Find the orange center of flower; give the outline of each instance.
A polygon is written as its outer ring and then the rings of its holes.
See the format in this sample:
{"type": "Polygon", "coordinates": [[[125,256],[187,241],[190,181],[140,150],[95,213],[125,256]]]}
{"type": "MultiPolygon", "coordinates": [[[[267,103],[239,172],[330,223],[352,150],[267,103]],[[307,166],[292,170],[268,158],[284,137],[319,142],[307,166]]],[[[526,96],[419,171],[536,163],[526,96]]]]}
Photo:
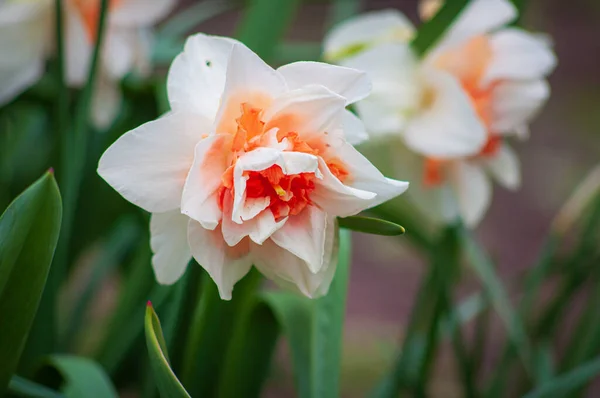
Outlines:
{"type": "MultiPolygon", "coordinates": [[[[287,142],[288,146],[288,151],[301,152],[323,157],[330,171],[341,181],[349,179],[349,173],[344,164],[337,158],[327,156],[326,150],[328,146],[317,139],[309,141],[302,140],[296,132],[290,130],[289,119],[273,122],[266,128],[265,124],[261,119],[263,110],[246,102],[240,105],[240,115],[236,119],[236,130],[233,134],[231,149],[232,154],[230,165],[223,174],[219,197],[219,205],[222,210],[226,191],[234,192],[234,171],[237,160],[247,152],[260,147],[268,146],[270,140],[274,138],[266,133],[273,128],[278,128],[276,139],[278,143],[287,142]]],[[[310,194],[315,188],[316,173],[311,172],[288,175],[284,174],[280,166],[274,165],[260,171],[246,171],[244,175],[246,182],[246,199],[269,198],[269,208],[276,219],[300,213],[306,206],[311,205],[310,194]]]]}
{"type": "MultiPolygon", "coordinates": [[[[464,90],[468,95],[477,114],[487,129],[488,139],[481,151],[474,157],[487,157],[495,155],[499,149],[502,142],[502,138],[491,130],[493,117],[492,104],[492,95],[499,82],[495,82],[482,86],[481,82],[492,59],[492,51],[488,36],[483,35],[474,38],[459,48],[442,54],[436,61],[437,66],[449,72],[459,79],[464,90]]],[[[424,182],[426,186],[433,186],[441,184],[444,180],[443,170],[445,165],[445,161],[436,159],[426,158],[424,169],[424,182]]]]}
{"type": "MultiPolygon", "coordinates": [[[[97,32],[100,14],[101,0],[73,0],[73,3],[76,9],[79,13],[82,19],[88,40],[91,42],[95,42],[97,36],[97,32]]],[[[123,0],[109,0],[109,11],[119,7],[123,0]]]]}

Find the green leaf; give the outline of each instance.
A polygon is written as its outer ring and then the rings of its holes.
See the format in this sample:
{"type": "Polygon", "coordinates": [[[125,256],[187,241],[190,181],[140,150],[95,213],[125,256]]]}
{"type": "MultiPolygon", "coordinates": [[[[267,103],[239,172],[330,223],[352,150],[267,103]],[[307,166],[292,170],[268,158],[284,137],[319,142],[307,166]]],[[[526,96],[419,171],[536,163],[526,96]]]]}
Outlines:
{"type": "Polygon", "coordinates": [[[10,381],[9,386],[9,393],[19,396],[38,398],[64,398],[64,395],[47,387],[29,380],[23,378],[18,376],[13,376],[10,381]]]}
{"type": "Polygon", "coordinates": [[[243,18],[239,25],[239,29],[236,36],[245,44],[261,57],[267,61],[271,59],[275,52],[276,47],[290,25],[299,4],[301,0],[250,0],[247,7],[243,18]]]}
{"type": "Polygon", "coordinates": [[[252,271],[236,285],[231,301],[221,300],[215,282],[206,274],[202,286],[199,300],[195,309],[186,344],[181,375],[182,382],[193,396],[215,396],[226,353],[234,331],[237,327],[236,322],[243,310],[244,306],[251,304],[260,279],[260,274],[256,271],[252,271]]]}
{"type": "Polygon", "coordinates": [[[532,356],[532,352],[524,326],[514,310],[502,282],[495,272],[494,265],[473,238],[467,231],[463,230],[461,236],[462,244],[465,250],[467,257],[472,268],[479,277],[488,296],[492,305],[505,324],[509,338],[522,359],[525,369],[531,373],[532,356]]]}
{"type": "Polygon", "coordinates": [[[411,44],[413,48],[418,55],[422,56],[432,47],[437,43],[446,31],[452,24],[469,2],[471,0],[454,0],[452,1],[446,1],[439,11],[429,20],[423,23],[420,27],[416,35],[411,44]]]}
{"type": "Polygon", "coordinates": [[[600,375],[600,357],[578,367],[571,371],[553,379],[544,384],[525,395],[523,398],[535,398],[558,397],[564,397],[571,396],[569,393],[573,392],[600,375]]]}
{"type": "Polygon", "coordinates": [[[339,247],[336,273],[327,295],[318,299],[312,300],[283,292],[268,293],[264,295],[264,300],[270,305],[289,341],[294,368],[295,382],[299,398],[338,397],[339,393],[340,367],[343,327],[351,252],[350,232],[346,231],[340,231],[339,247]]]}
{"type": "Polygon", "coordinates": [[[117,398],[118,394],[109,378],[102,367],[92,360],[82,357],[71,355],[51,355],[45,363],[45,367],[41,369],[39,375],[49,368],[55,369],[60,375],[63,381],[60,390],[68,398],[92,398],[96,397],[117,398]]]}
{"type": "Polygon", "coordinates": [[[405,233],[405,229],[401,226],[395,223],[381,219],[369,217],[355,216],[343,218],[338,218],[339,227],[347,229],[370,234],[388,236],[397,236],[405,233]]]}
{"type": "Polygon", "coordinates": [[[175,15],[169,18],[160,28],[156,34],[156,39],[159,40],[164,37],[174,38],[187,35],[185,34],[192,30],[202,23],[227,11],[232,8],[232,3],[218,0],[209,0],[195,3],[190,6],[186,7],[175,15]]]}
{"type": "Polygon", "coordinates": [[[0,219],[0,326],[0,392],[0,396],[5,389],[20,360],[21,354],[38,307],[46,281],[57,242],[61,223],[61,198],[52,172],[47,172],[11,203],[0,219]]]}
{"type": "Polygon", "coordinates": [[[245,315],[237,327],[228,351],[223,373],[221,375],[218,394],[220,398],[251,397],[259,397],[263,385],[266,380],[280,330],[278,322],[269,306],[263,301],[257,301],[245,315]]]}
{"type": "Polygon", "coordinates": [[[156,384],[162,397],[176,398],[179,397],[191,397],[189,395],[172,370],[169,361],[165,342],[159,320],[149,302],[146,309],[145,324],[145,330],[147,347],[151,366],[155,379],[156,384]]]}

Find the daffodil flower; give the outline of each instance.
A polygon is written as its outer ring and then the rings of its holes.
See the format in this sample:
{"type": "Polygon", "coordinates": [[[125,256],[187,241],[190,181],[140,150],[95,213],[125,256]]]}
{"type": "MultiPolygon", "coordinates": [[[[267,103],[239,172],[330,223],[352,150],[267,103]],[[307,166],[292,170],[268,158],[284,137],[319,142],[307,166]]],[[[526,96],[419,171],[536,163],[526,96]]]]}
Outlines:
{"type": "Polygon", "coordinates": [[[403,193],[409,184],[386,178],[350,144],[366,139],[364,124],[345,107],[369,95],[371,84],[365,73],[353,69],[312,62],[291,63],[274,70],[240,42],[231,39],[198,34],[187,39],[184,50],[171,64],[167,85],[171,111],[162,117],[127,133],[115,142],[100,159],[98,173],[126,199],[152,213],[150,229],[154,271],[159,283],[171,284],[180,278],[192,256],[205,268],[217,285],[222,299],[230,299],[234,285],[254,266],[266,276],[309,297],[316,297],[327,292],[336,268],[336,216],[348,217],[403,193]]]}
{"type": "Polygon", "coordinates": [[[0,105],[8,102],[38,81],[45,69],[45,61],[49,48],[48,37],[51,30],[51,18],[52,0],[0,0],[0,54],[0,101],[0,105]]]}
{"type": "MultiPolygon", "coordinates": [[[[432,195],[432,187],[440,187],[444,217],[450,222],[458,214],[471,227],[481,220],[491,200],[491,176],[506,188],[515,189],[521,184],[518,158],[504,140],[508,135],[526,137],[528,124],[549,96],[549,88],[545,78],[555,66],[556,60],[547,39],[507,25],[518,16],[516,10],[509,0],[473,0],[464,10],[441,39],[422,59],[418,59],[408,43],[417,31],[402,13],[394,10],[379,11],[363,15],[335,27],[325,41],[325,58],[340,64],[367,71],[373,79],[373,94],[355,106],[372,136],[398,136],[406,147],[420,156],[419,167],[422,190],[426,195],[432,195]],[[448,196],[448,186],[453,194],[448,196]]],[[[430,18],[443,2],[429,0],[421,4],[423,18],[430,18]]]]}

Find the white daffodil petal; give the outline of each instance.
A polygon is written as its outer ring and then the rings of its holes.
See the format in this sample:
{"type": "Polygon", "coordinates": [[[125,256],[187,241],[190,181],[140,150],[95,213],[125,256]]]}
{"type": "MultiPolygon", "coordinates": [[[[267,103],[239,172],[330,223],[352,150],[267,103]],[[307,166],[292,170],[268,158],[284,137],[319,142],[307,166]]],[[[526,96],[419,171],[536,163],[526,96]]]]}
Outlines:
{"type": "Polygon", "coordinates": [[[483,78],[482,85],[496,80],[517,79],[521,80],[528,79],[539,79],[549,74],[555,67],[557,62],[556,57],[547,41],[543,38],[517,28],[508,28],[491,35],[490,41],[492,52],[492,60],[483,78]]]}
{"type": "Polygon", "coordinates": [[[312,273],[305,261],[275,244],[272,240],[268,240],[262,245],[253,245],[251,250],[255,261],[255,265],[265,276],[284,288],[297,291],[310,298],[316,298],[326,294],[333,278],[337,264],[337,253],[335,242],[336,230],[334,217],[326,221],[325,240],[323,252],[323,264],[317,273],[312,273]]]}
{"type": "Polygon", "coordinates": [[[367,208],[371,207],[374,202],[377,195],[376,193],[355,188],[345,185],[335,176],[331,172],[323,160],[320,160],[321,167],[320,168],[323,175],[322,180],[315,181],[315,189],[311,195],[311,200],[328,214],[343,217],[354,215],[367,208]]]}
{"type": "Polygon", "coordinates": [[[183,275],[191,258],[191,253],[189,247],[187,236],[187,231],[189,218],[181,214],[178,209],[164,213],[155,213],[151,214],[150,229],[151,238],[150,245],[153,253],[152,264],[156,278],[159,283],[169,285],[175,283],[183,275]]]}
{"type": "Polygon", "coordinates": [[[341,125],[343,112],[345,111],[345,99],[322,86],[312,85],[300,89],[292,90],[275,99],[270,108],[265,111],[264,118],[266,124],[265,128],[268,129],[276,127],[283,131],[295,132],[305,138],[316,134],[320,135],[325,132],[331,132],[341,125]]]}
{"type": "Polygon", "coordinates": [[[149,212],[158,213],[173,210],[180,206],[183,187],[188,172],[193,162],[194,152],[193,148],[200,139],[202,134],[211,128],[208,121],[197,115],[182,113],[172,113],[153,121],[145,124],[125,134],[110,146],[99,161],[98,172],[106,181],[126,199],[149,212]]]}
{"type": "Polygon", "coordinates": [[[141,27],[149,27],[155,24],[168,15],[175,5],[177,0],[121,0],[110,14],[110,22],[116,25],[130,28],[141,27]]]}
{"type": "MultiPolygon", "coordinates": [[[[65,14],[66,25],[65,30],[65,63],[66,81],[70,86],[81,87],[87,80],[93,49],[93,44],[90,40],[87,33],[83,22],[77,10],[70,8],[65,14]]],[[[73,7],[68,1],[66,7],[73,7]]]]}
{"type": "Polygon", "coordinates": [[[418,106],[422,88],[419,80],[417,59],[409,45],[388,43],[371,48],[344,62],[346,66],[366,71],[372,79],[372,90],[371,95],[356,104],[356,108],[368,131],[373,134],[398,134],[404,127],[408,116],[414,112],[418,106]]]}
{"type": "Polygon", "coordinates": [[[122,96],[118,83],[101,74],[99,75],[96,81],[96,88],[93,93],[91,106],[92,108],[92,121],[95,127],[101,130],[105,130],[109,127],[118,115],[120,109],[122,104],[122,96]]]}
{"type": "Polygon", "coordinates": [[[200,140],[195,146],[193,163],[186,178],[181,199],[181,212],[200,223],[205,229],[215,229],[221,220],[221,210],[219,206],[218,190],[222,184],[222,176],[228,166],[228,152],[222,149],[230,142],[231,137],[223,135],[213,135],[200,140]]]}
{"type": "Polygon", "coordinates": [[[550,93],[550,88],[548,84],[545,80],[535,80],[531,81],[508,81],[499,83],[495,88],[493,92],[491,105],[492,109],[492,129],[494,132],[507,134],[515,134],[524,127],[532,120],[549,97],[550,93]]]}
{"type": "Polygon", "coordinates": [[[490,172],[501,185],[508,189],[514,190],[519,188],[521,182],[520,163],[517,155],[508,145],[504,144],[499,148],[498,152],[490,157],[486,157],[483,161],[485,165],[490,172]]]}
{"type": "Polygon", "coordinates": [[[342,117],[343,129],[345,140],[349,143],[353,145],[357,145],[365,141],[369,138],[365,125],[362,120],[355,115],[351,111],[345,110],[342,117]]]}
{"type": "Polygon", "coordinates": [[[409,186],[409,182],[395,180],[384,177],[380,171],[366,158],[357,150],[353,146],[348,144],[344,144],[336,150],[337,155],[343,160],[349,174],[349,180],[348,185],[352,187],[363,191],[376,193],[376,197],[370,202],[368,206],[360,211],[376,206],[397,196],[405,192],[409,186]]]}
{"type": "Polygon", "coordinates": [[[450,174],[451,183],[457,199],[461,217],[467,226],[472,227],[476,226],[482,219],[489,206],[491,201],[492,187],[488,177],[481,166],[472,163],[468,161],[458,161],[452,166],[450,174]]]}
{"type": "Polygon", "coordinates": [[[302,61],[289,64],[283,66],[277,69],[286,80],[287,84],[290,89],[298,89],[308,85],[318,84],[324,86],[330,90],[346,99],[346,104],[350,104],[363,99],[368,96],[371,90],[371,85],[369,77],[364,71],[360,71],[355,69],[318,62],[306,62],[302,61]]]}
{"type": "Polygon", "coordinates": [[[415,30],[412,24],[405,15],[397,10],[389,9],[387,10],[377,11],[366,13],[346,21],[334,27],[326,37],[324,41],[324,55],[325,59],[337,61],[347,56],[351,56],[369,46],[389,42],[408,42],[413,35],[415,30]]]}
{"type": "Polygon", "coordinates": [[[201,114],[213,120],[216,115],[224,88],[228,60],[234,44],[239,42],[228,38],[206,35],[198,33],[188,38],[185,44],[184,51],[175,58],[169,70],[167,81],[167,88],[170,105],[172,110],[185,110],[201,114]]]}
{"type": "Polygon", "coordinates": [[[137,32],[131,29],[121,28],[113,28],[107,30],[106,37],[106,41],[103,47],[103,56],[102,60],[105,71],[113,80],[120,80],[129,72],[133,69],[136,54],[135,54],[137,42],[137,32]]]}
{"type": "Polygon", "coordinates": [[[313,274],[319,272],[324,263],[325,236],[327,228],[327,214],[321,210],[313,206],[308,206],[299,214],[288,219],[285,225],[271,236],[272,241],[282,248],[290,252],[305,261],[308,267],[313,274]]]}
{"type": "Polygon", "coordinates": [[[208,273],[216,284],[218,288],[221,299],[226,300],[230,300],[232,296],[232,292],[234,285],[248,273],[252,265],[249,248],[249,240],[244,240],[234,247],[229,247],[225,242],[221,233],[218,229],[213,231],[205,229],[198,223],[191,219],[188,226],[188,240],[193,257],[208,273]]]}
{"type": "Polygon", "coordinates": [[[438,45],[430,53],[434,55],[451,47],[462,44],[469,39],[476,36],[489,33],[511,22],[518,16],[518,11],[510,0],[472,0],[453,23],[438,45]]]}
{"type": "Polygon", "coordinates": [[[47,20],[51,9],[51,4],[45,0],[37,3],[0,3],[0,52],[5,55],[0,58],[0,105],[8,102],[32,85],[40,78],[44,70],[45,45],[48,39],[49,24],[47,20]]]}
{"type": "Polygon", "coordinates": [[[469,98],[455,78],[446,72],[431,69],[422,74],[428,86],[423,99],[423,108],[411,121],[407,126],[403,136],[407,146],[413,150],[426,156],[444,159],[473,155],[481,150],[486,141],[487,135],[485,127],[479,118],[469,98]]]}

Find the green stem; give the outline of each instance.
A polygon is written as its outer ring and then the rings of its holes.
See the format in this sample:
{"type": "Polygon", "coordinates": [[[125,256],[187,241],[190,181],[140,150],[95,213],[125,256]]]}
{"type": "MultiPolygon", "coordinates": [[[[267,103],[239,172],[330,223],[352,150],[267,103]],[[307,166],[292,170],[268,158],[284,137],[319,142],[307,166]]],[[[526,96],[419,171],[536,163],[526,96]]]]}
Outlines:
{"type": "Polygon", "coordinates": [[[77,202],[86,158],[88,117],[92,96],[94,89],[105,29],[105,23],[109,0],[102,0],[99,17],[96,40],[87,81],[80,98],[76,109],[74,125],[71,135],[65,132],[66,138],[63,142],[61,157],[62,161],[61,180],[61,189],[63,197],[63,219],[61,235],[57,249],[53,266],[54,280],[58,283],[63,280],[68,268],[69,248],[77,202]]]}

